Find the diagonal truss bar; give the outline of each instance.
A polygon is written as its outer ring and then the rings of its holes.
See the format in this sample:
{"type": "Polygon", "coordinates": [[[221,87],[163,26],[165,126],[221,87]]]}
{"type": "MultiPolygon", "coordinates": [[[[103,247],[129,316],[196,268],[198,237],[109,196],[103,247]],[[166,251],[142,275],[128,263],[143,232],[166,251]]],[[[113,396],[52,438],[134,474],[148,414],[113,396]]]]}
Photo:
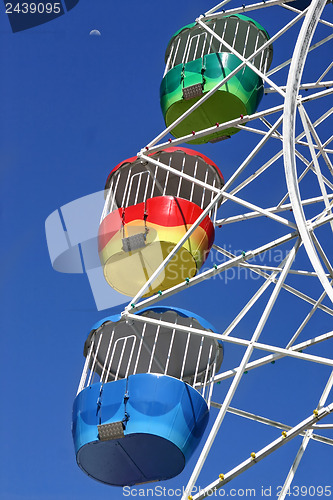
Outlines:
{"type": "MultiPolygon", "coordinates": [[[[333,38],[333,34],[332,34],[323,39],[310,47],[308,51],[309,52],[313,51],[315,49],[331,40],[333,38]]],[[[291,63],[291,59],[288,59],[288,60],[278,66],[274,68],[273,68],[267,72],[267,75],[270,76],[278,71],[283,68],[287,66],[291,63]]]]}
{"type": "MultiPolygon", "coordinates": [[[[291,484],[293,480],[301,460],[310,440],[313,433],[313,429],[308,429],[300,447],[290,470],[288,474],[285,482],[281,490],[280,494],[278,498],[282,500],[285,498],[288,493],[291,484]]],[[[317,410],[322,408],[326,403],[328,397],[333,385],[333,370],[322,394],[318,405],[317,410]]]]}
{"type": "MultiPolygon", "coordinates": [[[[250,115],[244,115],[243,118],[237,118],[224,123],[217,126],[210,127],[199,132],[196,132],[195,137],[200,138],[210,134],[217,131],[222,130],[255,120],[263,116],[267,116],[283,110],[283,104],[267,109],[263,111],[260,111],[250,115]]],[[[159,151],[161,148],[166,147],[178,145],[193,139],[193,135],[191,134],[175,139],[171,139],[167,142],[156,145],[155,141],[153,146],[148,145],[144,148],[140,152],[146,152],[148,147],[149,152],[159,151]]]]}
{"type": "MultiPolygon", "coordinates": [[[[314,299],[306,295],[302,292],[289,285],[285,284],[284,283],[283,288],[287,291],[307,302],[313,305],[315,305],[317,301],[314,299]]],[[[229,258],[234,258],[235,255],[228,251],[216,245],[213,245],[213,248],[224,255],[225,255],[229,258]]],[[[323,305],[317,306],[323,311],[333,316],[333,310],[323,305]]],[[[263,271],[253,269],[253,272],[267,279],[269,275],[263,271]]],[[[276,283],[276,279],[274,279],[273,282],[276,283]]],[[[243,263],[242,263],[242,265],[248,265],[243,263]]]]}
{"type": "Polygon", "coordinates": [[[296,225],[287,219],[286,219],[275,214],[266,209],[264,209],[244,200],[224,191],[224,197],[233,201],[236,203],[246,207],[252,210],[254,210],[269,218],[287,226],[294,229],[297,229],[296,225]]]}
{"type": "MultiPolygon", "coordinates": [[[[296,345],[287,349],[294,351],[300,351],[305,349],[311,346],[332,338],[333,338],[333,331],[332,331],[296,345]]],[[[246,365],[246,371],[249,371],[255,368],[260,367],[278,360],[285,356],[282,354],[271,354],[271,355],[263,357],[255,361],[251,362],[246,365]]],[[[237,368],[232,369],[214,376],[214,383],[222,381],[232,377],[236,375],[237,368]]]]}
{"type": "Polygon", "coordinates": [[[287,432],[285,437],[281,436],[267,446],[256,453],[254,460],[252,457],[246,460],[224,475],[224,480],[219,479],[210,484],[197,494],[193,496],[193,500],[202,500],[208,496],[211,496],[213,492],[222,487],[223,487],[232,480],[246,470],[250,468],[270,454],[278,449],[309,428],[317,422],[328,415],[333,412],[333,402],[331,404],[319,410],[317,415],[313,414],[304,420],[287,432]]]}
{"type": "Polygon", "coordinates": [[[321,82],[324,77],[330,70],[333,66],[333,62],[331,63],[330,63],[326,69],[317,80],[316,83],[317,83],[321,82]]]}
{"type": "Polygon", "coordinates": [[[126,307],[126,311],[127,310],[131,309],[147,290],[150,286],[163,270],[168,263],[179,250],[195,230],[199,225],[202,222],[222,196],[224,190],[220,190],[219,192],[209,204],[203,211],[196,221],[179,241],[168,255],[164,260],[158,267],[132,300],[130,304],[126,307]]]}
{"type": "Polygon", "coordinates": [[[256,66],[249,61],[253,59],[269,46],[277,37],[282,35],[287,29],[298,21],[304,14],[303,12],[297,16],[292,22],[287,25],[274,36],[266,42],[263,45],[247,58],[246,58],[236,50],[222,38],[204,23],[200,17],[196,19],[196,22],[209,33],[218,41],[225,47],[227,48],[229,52],[233,54],[242,61],[240,65],[236,68],[239,71],[242,67],[247,66],[258,75],[267,83],[273,88],[284,98],[286,93],[278,86],[260,70],[256,66]]]}
{"type": "MultiPolygon", "coordinates": [[[[240,312],[229,325],[227,329],[223,333],[223,335],[229,335],[239,323],[245,316],[252,307],[263,294],[270,285],[278,275],[279,271],[275,271],[268,276],[266,280],[251,298],[248,302],[243,308],[240,312]]],[[[283,267],[287,256],[281,264],[281,272],[283,267]]]]}
{"type": "Polygon", "coordinates": [[[306,316],[301,324],[287,345],[286,348],[290,348],[294,343],[305,327],[309,321],[324,299],[326,295],[326,291],[323,291],[321,295],[315,304],[314,304],[312,308],[306,316]]]}
{"type": "MultiPolygon", "coordinates": [[[[286,2],[279,0],[268,0],[266,1],[248,5],[244,5],[241,7],[226,10],[225,12],[219,12],[215,13],[215,8],[205,14],[206,19],[223,17],[226,15],[241,13],[252,11],[274,6],[282,5],[286,2]]],[[[287,0],[288,2],[292,0],[287,0]]]]}
{"type": "Polygon", "coordinates": [[[291,240],[298,236],[298,232],[293,232],[281,237],[253,250],[247,252],[243,255],[238,256],[231,259],[228,262],[222,263],[213,268],[203,272],[197,275],[185,282],[174,286],[163,292],[162,295],[156,295],[142,301],[138,304],[136,304],[132,301],[130,305],[125,308],[124,315],[131,309],[132,311],[141,309],[147,305],[155,302],[163,297],[164,298],[173,294],[179,291],[183,288],[187,288],[218,274],[245,261],[291,240]]]}
{"type": "MultiPolygon", "coordinates": [[[[231,216],[223,219],[217,219],[214,226],[225,225],[251,219],[263,216],[258,211],[254,211],[235,216],[231,216]]],[[[270,207],[266,209],[268,211],[272,213],[276,213],[289,210],[293,207],[289,202],[288,204],[284,204],[277,207],[270,207]]],[[[302,200],[302,205],[305,206],[314,204],[324,201],[322,196],[302,200]]],[[[327,196],[331,200],[333,200],[333,193],[327,196]]]]}
{"type": "MultiPolygon", "coordinates": [[[[228,413],[252,420],[278,429],[288,431],[292,429],[292,426],[287,425],[249,412],[231,407],[229,407],[226,413],[228,413]]],[[[333,446],[333,439],[328,438],[325,436],[318,435],[313,433],[311,436],[311,439],[333,446]]],[[[329,428],[333,427],[333,424],[321,425],[312,426],[316,429],[329,428]]],[[[221,403],[211,402],[211,406],[219,409],[221,407],[221,403]]],[[[305,432],[300,433],[300,435],[305,435],[306,430],[305,432]]]]}

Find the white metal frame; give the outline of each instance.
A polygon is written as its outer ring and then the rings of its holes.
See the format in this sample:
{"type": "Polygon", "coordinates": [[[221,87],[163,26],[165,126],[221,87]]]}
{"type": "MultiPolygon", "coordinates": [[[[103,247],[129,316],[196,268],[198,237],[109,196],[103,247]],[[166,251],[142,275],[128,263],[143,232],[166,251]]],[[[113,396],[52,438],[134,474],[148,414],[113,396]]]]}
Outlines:
{"type": "MultiPolygon", "coordinates": [[[[332,205],[333,195],[333,181],[322,172],[318,159],[323,160],[328,170],[332,175],[332,136],[322,142],[317,131],[324,122],[332,117],[333,109],[329,109],[313,122],[306,111],[307,105],[318,99],[322,100],[333,94],[333,78],[322,81],[332,71],[333,63],[329,61],[327,67],[311,82],[301,82],[307,55],[330,41],[333,34],[311,45],[312,38],[317,25],[333,28],[333,24],[321,18],[325,0],[314,0],[306,10],[301,12],[279,0],[271,0],[221,11],[231,0],[225,0],[195,20],[210,36],[215,38],[241,60],[241,65],[141,150],[137,155],[153,166],[175,173],[170,166],[147,155],[169,145],[175,146],[194,138],[190,135],[164,142],[169,132],[189,115],[243,67],[247,66],[257,73],[266,83],[265,93],[275,95],[281,102],[249,116],[240,117],[194,133],[196,138],[205,137],[213,132],[235,127],[245,130],[254,137],[262,136],[253,148],[220,190],[182,172],[176,172],[180,179],[184,178],[212,192],[211,202],[196,222],[142,288],[124,309],[122,316],[128,320],[156,324],[172,330],[171,338],[184,330],[182,326],[133,314],[142,309],[203,281],[221,275],[230,269],[245,268],[260,276],[263,282],[222,333],[213,333],[190,327],[185,329],[193,335],[206,336],[234,344],[245,350],[238,366],[224,372],[207,374],[205,381],[193,383],[211,398],[213,385],[229,378],[233,379],[223,403],[211,403],[219,411],[187,486],[183,498],[188,497],[199,475],[227,412],[282,429],[284,434],[195,495],[192,500],[204,499],[213,490],[222,487],[243,472],[297,436],[304,436],[302,444],[294,460],[280,495],[284,498],[310,440],[315,439],[332,446],[332,439],[314,434],[316,428],[331,429],[332,425],[320,426],[316,423],[333,411],[333,403],[326,405],[326,401],[332,396],[333,370],[312,414],[293,427],[230,406],[234,395],[244,373],[285,357],[297,359],[333,367],[332,358],[303,353],[307,348],[333,339],[333,331],[318,334],[296,344],[296,340],[310,322],[314,323],[318,311],[331,317],[333,310],[327,299],[332,299],[333,266],[314,232],[323,227],[329,231],[333,225],[332,205]],[[237,255],[214,244],[215,255],[223,255],[225,260],[202,272],[196,276],[157,295],[142,300],[146,290],[200,223],[220,203],[225,203],[244,206],[245,213],[216,220],[216,227],[265,217],[284,230],[284,234],[237,255]],[[289,10],[295,16],[266,43],[247,58],[238,53],[202,21],[234,13],[245,13],[274,6],[289,10]],[[307,313],[285,347],[258,342],[282,289],[310,306],[307,313]],[[260,197],[256,203],[243,198],[242,191],[245,187],[261,179],[283,156],[288,191],[277,205],[266,208],[261,205],[260,197]],[[297,24],[300,28],[298,39],[291,57],[265,74],[253,66],[251,61],[271,43],[275,42],[297,24]],[[269,296],[249,341],[231,334],[262,296],[269,296]],[[319,297],[288,283],[290,277],[296,275],[308,282],[318,278],[324,289],[319,297]],[[246,170],[274,138],[275,145],[280,141],[282,147],[253,172],[246,170]],[[282,247],[287,249],[285,258],[275,266],[268,266],[257,259],[271,250],[282,247]],[[312,175],[320,188],[320,196],[302,197],[302,181],[306,175],[312,175]],[[299,269],[297,257],[304,246],[314,269],[299,269]],[[290,66],[288,80],[282,85],[274,81],[280,70],[290,66]],[[305,213],[305,207],[315,207],[325,205],[307,220],[305,213]],[[252,362],[252,352],[259,349],[270,353],[252,362]],[[295,126],[298,112],[303,129],[298,133],[295,126]],[[299,95],[301,90],[313,92],[307,96],[299,95]],[[298,173],[297,162],[303,164],[303,171],[298,173]],[[246,173],[247,177],[237,184],[238,177],[246,173]],[[271,114],[274,121],[273,125],[267,120],[271,114]],[[310,154],[304,154],[305,147],[310,154]]],[[[170,68],[171,60],[177,51],[176,47],[171,50],[166,69],[170,68]]],[[[87,376],[88,365],[86,361],[83,375],[87,376]]]]}

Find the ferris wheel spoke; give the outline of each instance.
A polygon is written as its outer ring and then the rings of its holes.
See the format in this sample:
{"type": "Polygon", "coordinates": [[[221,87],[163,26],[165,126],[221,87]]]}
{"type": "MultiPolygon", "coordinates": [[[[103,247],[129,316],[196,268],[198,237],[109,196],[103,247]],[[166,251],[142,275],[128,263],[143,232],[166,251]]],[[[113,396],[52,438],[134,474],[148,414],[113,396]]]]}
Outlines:
{"type": "MultiPolygon", "coordinates": [[[[202,500],[208,496],[210,496],[212,491],[214,491],[224,486],[243,472],[247,470],[266,457],[309,428],[318,421],[327,416],[333,412],[333,403],[317,411],[319,414],[313,414],[301,422],[290,430],[284,435],[273,441],[271,443],[254,454],[254,456],[246,460],[227,473],[222,475],[223,479],[221,478],[213,482],[203,489],[197,494],[193,496],[193,500],[202,500]]],[[[184,495],[182,500],[186,500],[186,496],[184,495]]]]}
{"type": "Polygon", "coordinates": [[[260,336],[278,296],[290,268],[294,260],[300,245],[300,240],[298,239],[290,251],[285,261],[283,269],[267,303],[251,339],[251,341],[244,354],[241,362],[234,377],[220,410],[218,414],[195,467],[186,488],[187,495],[185,493],[183,499],[191,492],[196,482],[203,465],[206,459],[219,429],[224,419],[227,410],[244,373],[245,367],[249,361],[254,348],[253,343],[257,342],[260,336]]]}
{"type": "MultiPolygon", "coordinates": [[[[291,233],[284,237],[274,240],[268,244],[261,247],[244,255],[231,257],[229,261],[213,268],[203,272],[191,279],[168,289],[164,291],[162,295],[153,295],[152,297],[142,300],[131,309],[134,311],[138,311],[163,299],[169,297],[182,290],[193,286],[216,275],[242,263],[248,259],[254,258],[252,256],[258,255],[289,241],[297,236],[297,233],[291,233]]],[[[284,283],[283,288],[290,293],[307,302],[313,305],[316,304],[316,300],[293,287],[284,283]]],[[[333,315],[333,310],[324,305],[321,304],[317,307],[324,312],[333,315]]],[[[255,270],[252,271],[267,279],[269,275],[263,271],[255,270]]],[[[122,314],[129,314],[126,309],[122,314]]],[[[278,282],[275,278],[274,283],[278,282]]],[[[230,256],[233,255],[229,253],[230,256]]]]}
{"type": "MultiPolygon", "coordinates": [[[[245,115],[242,117],[236,118],[223,123],[217,123],[216,126],[203,129],[199,131],[194,131],[196,139],[209,135],[213,132],[224,130],[231,127],[236,127],[241,124],[256,120],[262,116],[267,116],[283,110],[283,104],[281,104],[250,115],[245,115]]],[[[173,146],[189,141],[193,138],[193,133],[177,138],[170,139],[166,142],[157,144],[157,142],[167,134],[170,128],[166,129],[160,134],[144,148],[142,148],[139,154],[143,154],[147,152],[152,153],[160,150],[161,148],[173,146]]],[[[172,126],[174,126],[173,122],[172,126]]]]}
{"type": "MultiPolygon", "coordinates": [[[[311,438],[313,434],[313,429],[308,429],[304,437],[301,445],[298,451],[294,461],[283,486],[280,494],[278,498],[282,500],[287,496],[289,490],[296,473],[298,467],[305,452],[311,438]]],[[[317,411],[324,406],[331,391],[333,386],[333,371],[332,371],[329,378],[324,390],[322,394],[317,407],[317,411]]]]}
{"type": "MultiPolygon", "coordinates": [[[[217,220],[215,224],[218,226],[221,225],[226,225],[252,219],[257,218],[262,216],[262,214],[256,211],[252,211],[254,212],[249,212],[242,214],[234,216],[226,217],[227,218],[217,220]]],[[[281,205],[277,207],[271,207],[265,209],[273,213],[277,213],[289,210],[289,212],[292,208],[292,206],[289,202],[288,204],[281,205]]],[[[312,205],[323,201],[323,196],[319,196],[314,198],[302,200],[302,206],[312,205]]],[[[315,220],[327,214],[327,210],[325,209],[319,214],[312,219],[315,220]]],[[[333,194],[329,194],[328,197],[331,200],[333,200],[333,194]]]]}

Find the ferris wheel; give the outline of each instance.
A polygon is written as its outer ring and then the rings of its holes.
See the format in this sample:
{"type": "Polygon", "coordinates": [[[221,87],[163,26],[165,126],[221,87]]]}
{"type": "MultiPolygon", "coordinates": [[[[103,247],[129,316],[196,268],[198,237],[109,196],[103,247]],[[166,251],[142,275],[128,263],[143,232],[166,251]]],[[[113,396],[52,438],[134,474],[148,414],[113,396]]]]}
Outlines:
{"type": "Polygon", "coordinates": [[[86,359],[73,409],[73,432],[77,463],[89,475],[106,484],[121,486],[170,479],[182,472],[197,447],[202,448],[184,491],[184,499],[199,500],[219,489],[297,437],[302,436],[300,449],[290,459],[290,469],[278,496],[285,499],[309,443],[313,440],[332,447],[332,424],[320,422],[332,412],[333,361],[329,348],[332,341],[333,291],[332,234],[333,178],[332,150],[333,36],[332,6],[322,0],[286,2],[271,0],[229,8],[229,0],[224,1],[174,33],[166,49],[166,66],[160,90],[162,111],[167,128],[135,155],[114,166],[106,180],[105,201],[98,232],[98,251],[105,279],[113,289],[131,298],[121,314],[107,317],[93,326],[83,348],[86,359]],[[299,363],[310,365],[315,377],[317,367],[328,367],[321,393],[313,393],[311,412],[298,401],[301,416],[296,424],[231,406],[247,373],[264,373],[266,366],[279,360],[274,377],[280,377],[278,369],[288,370],[291,382],[299,363]],[[268,425],[276,437],[193,494],[193,489],[210,453],[219,454],[213,446],[223,433],[226,415],[234,415],[240,427],[245,420],[268,425]],[[230,294],[232,298],[221,332],[210,321],[210,310],[204,316],[177,306],[177,293],[187,289],[200,301],[200,284],[214,282],[214,293],[230,294]],[[224,369],[229,344],[240,351],[234,367],[224,369]],[[269,334],[272,322],[284,324],[281,339],[269,334]],[[227,170],[215,157],[223,158],[224,151],[233,168],[227,170]],[[216,418],[202,443],[210,412],[216,418]],[[174,307],[158,304],[171,296],[174,307]],[[275,21],[276,33],[271,32],[272,15],[275,21]],[[231,144],[236,152],[230,161],[231,144]],[[218,390],[225,383],[223,397],[218,390]],[[208,142],[209,154],[202,153],[208,142]]]}

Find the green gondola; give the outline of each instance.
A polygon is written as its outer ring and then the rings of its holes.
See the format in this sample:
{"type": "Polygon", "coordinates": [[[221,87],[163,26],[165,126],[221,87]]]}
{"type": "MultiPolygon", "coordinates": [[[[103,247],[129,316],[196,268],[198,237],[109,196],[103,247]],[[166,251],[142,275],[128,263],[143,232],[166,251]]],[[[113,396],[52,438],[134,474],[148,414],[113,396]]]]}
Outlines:
{"type": "MultiPolygon", "coordinates": [[[[195,23],[186,26],[176,32],[171,39],[166,50],[166,69],[160,90],[161,106],[167,127],[171,124],[204,95],[233,71],[241,62],[240,58],[231,52],[211,34],[195,23]]],[[[171,131],[173,136],[179,137],[223,123],[255,112],[263,95],[263,79],[254,71],[245,65],[207,100],[171,131]]],[[[260,24],[244,15],[237,14],[207,21],[207,26],[211,29],[243,57],[247,58],[269,40],[269,35],[260,24]]],[[[269,45],[250,62],[263,73],[269,69],[272,59],[272,46],[269,45]]],[[[240,130],[234,127],[214,132],[205,137],[186,141],[195,144],[213,142],[230,136],[240,130]]]]}

